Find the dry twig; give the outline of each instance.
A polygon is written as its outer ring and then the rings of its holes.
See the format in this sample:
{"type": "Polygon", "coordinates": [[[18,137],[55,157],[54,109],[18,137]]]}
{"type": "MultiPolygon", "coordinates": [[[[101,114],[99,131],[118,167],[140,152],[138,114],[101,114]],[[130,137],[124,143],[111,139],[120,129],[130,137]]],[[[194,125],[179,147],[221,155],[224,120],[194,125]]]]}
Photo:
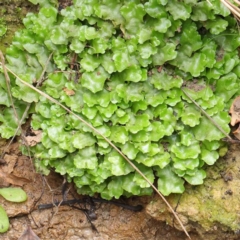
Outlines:
{"type": "Polygon", "coordinates": [[[232,13],[237,20],[240,21],[240,8],[239,10],[238,6],[236,6],[239,5],[240,5],[240,3],[236,0],[234,0],[234,1],[237,5],[236,5],[234,5],[231,1],[227,0],[220,0],[232,13]]]}

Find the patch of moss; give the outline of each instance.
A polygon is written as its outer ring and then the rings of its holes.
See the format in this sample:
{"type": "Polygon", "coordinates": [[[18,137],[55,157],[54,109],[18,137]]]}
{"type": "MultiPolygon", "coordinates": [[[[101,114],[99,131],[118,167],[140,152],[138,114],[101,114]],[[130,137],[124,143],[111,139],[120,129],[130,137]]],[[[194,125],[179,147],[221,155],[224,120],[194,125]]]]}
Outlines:
{"type": "Polygon", "coordinates": [[[0,50],[5,53],[5,49],[9,46],[11,42],[15,32],[23,27],[22,20],[26,15],[29,12],[35,12],[37,9],[37,7],[25,0],[17,0],[11,1],[7,0],[3,0],[0,4],[0,50]]]}

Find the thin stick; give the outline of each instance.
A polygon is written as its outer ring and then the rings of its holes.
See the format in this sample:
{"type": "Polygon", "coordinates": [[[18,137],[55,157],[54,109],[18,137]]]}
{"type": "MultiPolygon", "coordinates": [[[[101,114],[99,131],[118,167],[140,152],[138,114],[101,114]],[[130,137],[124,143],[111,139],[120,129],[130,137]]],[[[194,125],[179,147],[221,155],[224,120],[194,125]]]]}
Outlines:
{"type": "Polygon", "coordinates": [[[210,6],[213,6],[211,2],[208,0],[206,0],[210,6]]]}
{"type": "Polygon", "coordinates": [[[179,223],[185,233],[190,240],[191,238],[183,225],[181,221],[171,206],[167,201],[165,198],[144,174],[121,152],[121,150],[116,147],[108,138],[101,134],[101,132],[100,132],[90,124],[82,118],[76,114],[59,102],[47,94],[43,92],[35,87],[28,83],[23,80],[10,69],[7,67],[6,67],[9,72],[15,76],[18,80],[24,84],[49,100],[54,103],[58,105],[68,112],[69,113],[76,117],[76,118],[82,122],[96,133],[99,135],[110,145],[135,169],[136,173],[137,171],[145,180],[155,191],[162,199],[169,208],[179,223]]]}
{"type": "MultiPolygon", "coordinates": [[[[81,204],[85,203],[87,202],[83,199],[74,199],[70,200],[65,200],[58,202],[60,201],[55,201],[54,203],[48,204],[42,204],[38,205],[38,209],[40,210],[52,208],[58,206],[66,205],[81,204]]],[[[143,208],[142,205],[139,205],[133,206],[118,202],[109,200],[109,201],[103,199],[91,198],[93,202],[100,203],[112,204],[118,206],[122,207],[128,210],[136,212],[140,212],[143,208]]]]}
{"type": "MultiPolygon", "coordinates": [[[[10,99],[12,108],[16,119],[16,121],[18,125],[17,132],[16,130],[15,135],[20,128],[21,130],[21,136],[23,140],[23,141],[27,142],[26,141],[25,137],[21,128],[21,120],[20,122],[19,117],[15,107],[11,92],[10,85],[11,84],[7,69],[5,65],[5,60],[2,52],[0,50],[0,54],[1,64],[2,65],[5,77],[7,89],[10,99]]],[[[10,145],[13,139],[12,137],[12,140],[10,142],[7,147],[10,145]]],[[[2,158],[4,155],[4,151],[2,154],[2,158]]]]}
{"type": "Polygon", "coordinates": [[[0,54],[1,64],[3,68],[4,73],[6,81],[7,90],[10,98],[11,103],[14,113],[15,117],[17,122],[19,122],[19,118],[15,107],[13,99],[11,93],[10,84],[10,80],[7,69],[6,70],[5,61],[2,53],[0,50],[0,54]]]}
{"type": "Polygon", "coordinates": [[[37,85],[36,86],[37,88],[41,85],[44,80],[44,78],[43,78],[46,71],[46,70],[51,58],[52,58],[53,52],[49,55],[49,56],[46,63],[40,76],[38,80],[37,81],[37,85]]]}
{"type": "Polygon", "coordinates": [[[200,110],[213,124],[215,126],[230,140],[232,140],[232,138],[227,134],[229,133],[226,133],[218,123],[210,117],[206,111],[202,109],[202,107],[187,93],[182,87],[181,89],[188,98],[197,106],[200,110]]]}
{"type": "Polygon", "coordinates": [[[237,18],[238,20],[240,17],[240,13],[238,7],[231,3],[230,1],[226,0],[221,0],[222,3],[234,14],[237,18]]]}
{"type": "MultiPolygon", "coordinates": [[[[26,116],[31,104],[28,104],[21,119],[20,120],[17,128],[13,136],[10,141],[4,149],[1,156],[2,159],[6,151],[9,147],[13,141],[18,132],[21,127],[22,123],[24,120],[26,116]]],[[[31,157],[30,155],[29,157],[31,157]]]]}

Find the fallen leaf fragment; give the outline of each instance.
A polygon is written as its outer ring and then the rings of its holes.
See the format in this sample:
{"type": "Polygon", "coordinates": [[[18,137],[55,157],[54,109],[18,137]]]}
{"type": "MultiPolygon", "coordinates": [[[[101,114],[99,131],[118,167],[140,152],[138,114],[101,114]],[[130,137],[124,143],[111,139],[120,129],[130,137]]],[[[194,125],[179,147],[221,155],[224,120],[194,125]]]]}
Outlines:
{"type": "Polygon", "coordinates": [[[71,89],[63,88],[63,91],[69,96],[71,96],[75,95],[75,91],[71,89]]]}
{"type": "Polygon", "coordinates": [[[32,230],[30,226],[28,226],[26,230],[24,232],[20,237],[18,240],[40,240],[40,239],[32,230]]]}
{"type": "Polygon", "coordinates": [[[6,212],[4,208],[0,205],[0,233],[3,233],[7,231],[9,227],[9,219],[6,212]]]}
{"type": "Polygon", "coordinates": [[[233,102],[230,108],[229,114],[230,113],[231,115],[231,125],[234,126],[238,123],[240,122],[240,96],[238,96],[233,102]]]}
{"type": "Polygon", "coordinates": [[[8,173],[3,172],[1,168],[0,169],[0,179],[1,185],[6,186],[8,186],[10,184],[18,186],[23,186],[25,184],[30,182],[30,180],[22,177],[18,177],[14,175],[11,172],[10,174],[8,173]],[[1,181],[2,180],[4,181],[1,181]]]}
{"type": "Polygon", "coordinates": [[[233,132],[234,136],[238,139],[240,140],[240,124],[239,127],[234,131],[233,132]]]}
{"type": "Polygon", "coordinates": [[[0,188],[0,195],[8,201],[13,202],[19,202],[17,203],[23,202],[27,200],[27,196],[26,192],[22,189],[20,188],[10,187],[8,188],[0,188]]]}
{"type": "Polygon", "coordinates": [[[41,142],[42,135],[42,131],[40,130],[36,130],[35,132],[34,130],[31,132],[35,134],[35,136],[26,136],[25,139],[28,146],[34,146],[38,144],[40,142],[41,142]]]}

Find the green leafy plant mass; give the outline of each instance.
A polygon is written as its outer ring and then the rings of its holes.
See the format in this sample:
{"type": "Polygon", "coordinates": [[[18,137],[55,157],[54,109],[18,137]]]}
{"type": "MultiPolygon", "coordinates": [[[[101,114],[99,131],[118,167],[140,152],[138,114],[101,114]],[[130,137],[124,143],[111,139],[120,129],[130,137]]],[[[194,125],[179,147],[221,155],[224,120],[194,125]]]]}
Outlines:
{"type": "MultiPolygon", "coordinates": [[[[230,13],[218,0],[209,1],[184,0],[180,2],[176,0],[125,1],[117,0],[73,0],[73,4],[60,11],[46,0],[32,1],[42,6],[38,14],[29,13],[24,20],[25,29],[16,33],[13,43],[7,50],[6,56],[9,68],[26,82],[36,85],[51,53],[52,57],[47,65],[43,83],[39,88],[56,99],[88,122],[109,139],[153,182],[157,178],[158,189],[165,195],[184,192],[184,181],[194,185],[201,184],[206,175],[203,169],[205,164],[212,165],[219,157],[219,152],[223,147],[220,140],[225,136],[207,118],[184,93],[182,89],[204,109],[225,132],[229,133],[229,118],[228,114],[229,100],[238,94],[240,70],[238,51],[240,40],[235,20],[230,13]]],[[[47,174],[51,167],[75,183],[79,193],[91,195],[99,192],[104,199],[118,198],[123,195],[127,196],[152,194],[152,190],[148,183],[99,135],[94,132],[72,115],[21,83],[18,78],[11,76],[11,90],[20,119],[28,102],[33,104],[30,112],[32,116],[31,125],[34,130],[42,130],[42,142],[31,148],[37,168],[47,174]]],[[[3,74],[0,74],[0,104],[6,106],[0,116],[0,132],[3,138],[12,137],[17,127],[10,103],[3,74]]]]}

